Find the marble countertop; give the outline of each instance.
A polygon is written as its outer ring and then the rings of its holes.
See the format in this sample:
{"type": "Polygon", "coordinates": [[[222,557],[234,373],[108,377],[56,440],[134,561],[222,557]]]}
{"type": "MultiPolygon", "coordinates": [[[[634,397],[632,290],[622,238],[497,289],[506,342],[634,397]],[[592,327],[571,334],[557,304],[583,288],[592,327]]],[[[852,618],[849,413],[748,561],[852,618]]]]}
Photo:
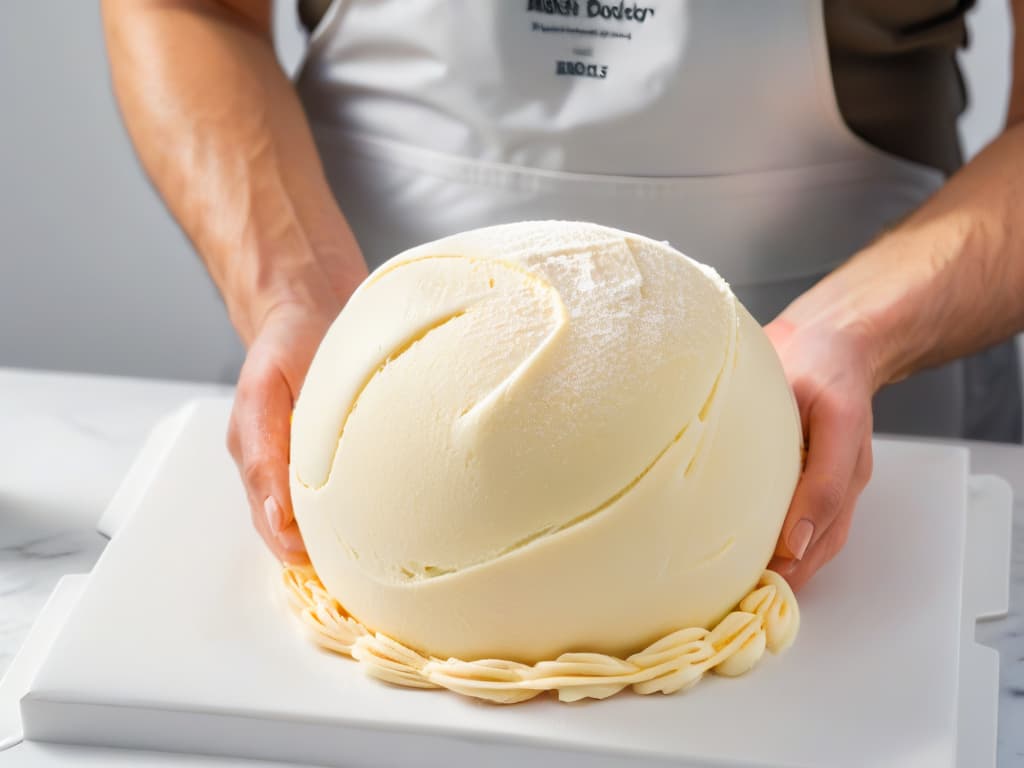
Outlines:
{"type": "MultiPolygon", "coordinates": [[[[228,392],[223,386],[7,369],[0,368],[0,513],[0,676],[5,671],[58,579],[64,574],[88,572],[107,541],[94,529],[97,521],[156,419],[194,397],[228,392]]],[[[999,766],[1024,766],[1024,447],[970,442],[972,472],[999,474],[1011,482],[1015,495],[1010,616],[978,625],[977,639],[1001,652],[999,766]]]]}

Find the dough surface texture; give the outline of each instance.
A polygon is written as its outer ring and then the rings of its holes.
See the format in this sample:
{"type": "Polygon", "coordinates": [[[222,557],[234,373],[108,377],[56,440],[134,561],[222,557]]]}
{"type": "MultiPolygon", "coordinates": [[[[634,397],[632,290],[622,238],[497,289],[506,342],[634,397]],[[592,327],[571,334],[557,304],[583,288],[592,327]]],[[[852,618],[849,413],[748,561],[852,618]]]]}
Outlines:
{"type": "MultiPolygon", "coordinates": [[[[521,671],[568,656],[571,663],[626,664],[609,686],[658,686],[642,676],[660,642],[694,645],[696,668],[743,672],[766,646],[780,650],[791,642],[799,620],[794,599],[782,578],[765,572],[800,472],[802,437],[795,402],[770,341],[716,273],[661,242],[594,224],[550,221],[510,224],[466,232],[405,251],[382,265],[358,289],[321,342],[293,414],[290,473],[293,507],[313,568],[284,571],[299,613],[339,632],[326,615],[362,628],[360,633],[426,660],[409,679],[459,690],[460,664],[496,660],[494,675],[519,679],[513,700],[547,677],[521,671]]],[[[353,639],[346,652],[378,669],[384,647],[353,639]]]]}

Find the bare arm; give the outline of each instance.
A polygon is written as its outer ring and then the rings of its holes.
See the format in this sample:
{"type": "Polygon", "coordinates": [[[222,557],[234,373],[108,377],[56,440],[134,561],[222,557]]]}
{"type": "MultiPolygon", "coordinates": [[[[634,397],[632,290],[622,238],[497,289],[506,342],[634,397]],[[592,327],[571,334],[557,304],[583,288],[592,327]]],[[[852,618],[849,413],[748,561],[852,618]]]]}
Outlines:
{"type": "Polygon", "coordinates": [[[920,208],[794,302],[767,329],[775,343],[797,395],[808,439],[808,462],[783,529],[776,564],[799,586],[843,547],[856,499],[871,473],[871,396],[881,387],[922,369],[971,353],[1024,329],[1024,33],[1024,0],[1012,0],[1015,34],[1013,80],[1007,125],[1002,134],[957,173],[920,208]],[[783,562],[794,556],[801,558],[799,565],[783,562]]]}
{"type": "MultiPolygon", "coordinates": [[[[1014,77],[1006,129],[918,210],[822,282],[816,295],[801,297],[783,315],[798,324],[826,312],[839,324],[858,329],[870,345],[872,373],[878,386],[904,378],[916,370],[946,362],[1007,338],[1024,327],[1024,35],[1016,35],[1014,77]]],[[[1017,27],[1024,30],[1024,0],[1016,0],[1014,7],[1017,27]]]]}
{"type": "Polygon", "coordinates": [[[301,559],[302,542],[291,520],[287,473],[289,420],[293,402],[321,336],[366,272],[361,253],[328,187],[302,108],[292,85],[276,61],[270,34],[271,0],[104,0],[102,8],[114,87],[128,130],[143,164],[169,208],[197,248],[226,303],[232,321],[249,350],[240,379],[228,442],[242,473],[256,526],[281,558],[301,559]]]}

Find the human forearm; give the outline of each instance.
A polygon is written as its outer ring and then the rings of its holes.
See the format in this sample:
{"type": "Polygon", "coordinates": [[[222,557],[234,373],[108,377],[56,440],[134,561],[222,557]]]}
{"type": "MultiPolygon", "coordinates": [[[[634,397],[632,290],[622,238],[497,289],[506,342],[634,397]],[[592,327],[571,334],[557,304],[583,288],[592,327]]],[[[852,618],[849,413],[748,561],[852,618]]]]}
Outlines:
{"type": "Polygon", "coordinates": [[[226,301],[233,323],[248,344],[274,306],[289,302],[338,308],[366,272],[359,250],[328,188],[302,109],[292,86],[275,59],[269,32],[269,2],[155,2],[148,0],[105,0],[103,10],[114,86],[129,131],[143,163],[172,212],[196,246],[226,301]]]}
{"type": "Polygon", "coordinates": [[[779,330],[819,327],[828,335],[841,334],[861,352],[873,389],[900,379],[921,368],[930,367],[990,345],[1024,328],[1024,179],[1024,10],[1024,0],[1010,2],[1015,31],[1007,127],[1003,134],[950,179],[928,202],[787,308],[777,322],[779,330]]]}
{"type": "Polygon", "coordinates": [[[858,497],[871,475],[872,396],[882,387],[919,369],[959,356],[1005,337],[1024,325],[1024,264],[1017,251],[1021,233],[1015,212],[1024,157],[1024,133],[1011,129],[921,207],[795,301],[767,328],[796,396],[807,441],[807,461],[784,525],[774,565],[798,588],[843,548],[858,497]]]}
{"type": "Polygon", "coordinates": [[[114,85],[127,126],[142,162],[174,215],[195,244],[225,300],[233,322],[248,347],[229,424],[228,448],[237,463],[255,527],[279,559],[302,561],[304,545],[291,513],[288,471],[291,410],[320,339],[366,271],[360,251],[331,194],[294,89],[278,65],[270,42],[270,0],[104,0],[103,10],[114,85]]]}
{"type": "Polygon", "coordinates": [[[791,305],[779,319],[795,326],[823,325],[850,333],[862,345],[875,387],[900,379],[921,368],[935,365],[1001,340],[1024,327],[1024,184],[1024,123],[1012,127],[960,171],[924,205],[791,305]]]}
{"type": "MultiPolygon", "coordinates": [[[[798,588],[843,548],[859,494],[870,477],[872,462],[872,398],[879,388],[911,373],[982,348],[1024,328],[1024,238],[1024,38],[1017,36],[1007,130],[915,212],[886,232],[794,302],[767,327],[796,395],[807,440],[807,461],[782,531],[774,565],[798,588]]],[[[1024,0],[1013,1],[1016,28],[1024,21],[1024,0]]]]}

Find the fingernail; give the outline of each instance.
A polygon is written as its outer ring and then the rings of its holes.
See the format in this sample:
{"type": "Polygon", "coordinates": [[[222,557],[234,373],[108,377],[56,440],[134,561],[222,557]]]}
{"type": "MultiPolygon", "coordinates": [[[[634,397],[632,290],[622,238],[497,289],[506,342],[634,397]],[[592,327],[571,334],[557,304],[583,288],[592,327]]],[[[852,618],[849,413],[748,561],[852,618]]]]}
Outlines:
{"type": "Polygon", "coordinates": [[[801,519],[792,529],[787,540],[787,545],[796,560],[800,560],[804,556],[813,536],[815,527],[812,521],[805,519],[801,519]]]}
{"type": "Polygon", "coordinates": [[[279,532],[283,524],[283,514],[281,508],[272,496],[266,498],[264,502],[264,511],[271,531],[275,534],[279,532]]]}

